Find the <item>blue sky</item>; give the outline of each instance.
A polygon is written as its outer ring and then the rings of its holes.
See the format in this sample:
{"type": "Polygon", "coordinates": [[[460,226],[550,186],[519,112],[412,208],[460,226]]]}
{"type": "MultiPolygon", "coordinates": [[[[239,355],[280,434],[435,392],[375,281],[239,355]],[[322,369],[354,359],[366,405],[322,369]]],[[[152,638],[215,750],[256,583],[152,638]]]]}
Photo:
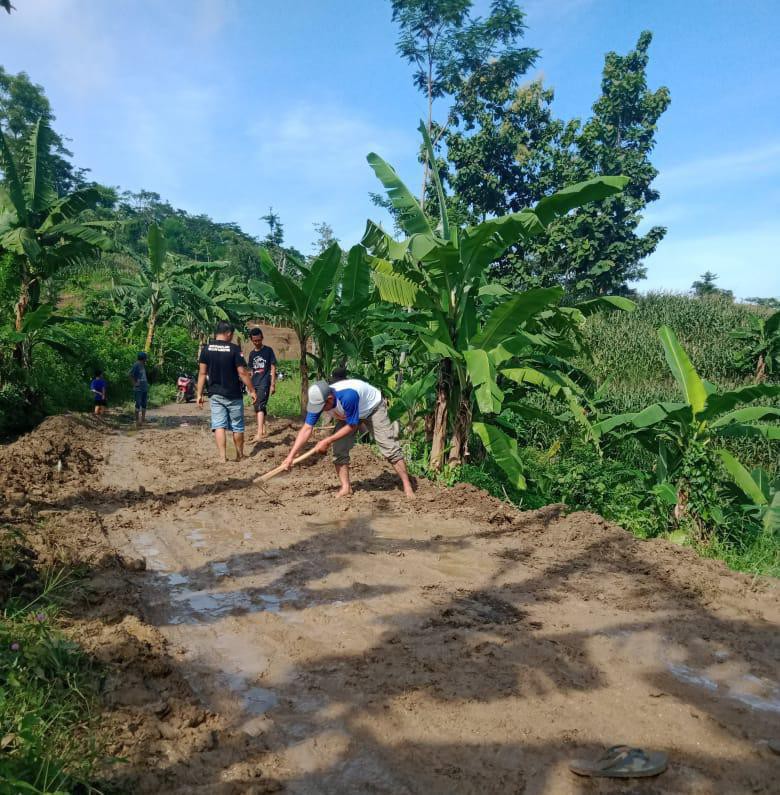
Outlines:
{"type": "MultiPolygon", "coordinates": [[[[395,32],[386,0],[110,0],[16,0],[17,12],[0,16],[0,62],[10,72],[25,71],[46,89],[57,115],[57,130],[71,138],[76,164],[91,168],[94,179],[125,188],[155,190],[177,207],[237,222],[254,235],[266,232],[261,217],[272,204],[282,217],[288,242],[310,252],[316,222],[328,221],[345,247],[359,240],[366,217],[383,218],[367,197],[377,186],[364,156],[373,149],[392,162],[410,185],[417,186],[421,177],[415,158],[418,122],[426,106],[411,84],[409,67],[395,56],[395,32]]],[[[556,90],[555,110],[560,117],[586,116],[598,94],[604,53],[631,49],[643,28],[654,32],[648,81],[671,88],[672,105],[660,122],[655,160],[662,199],[648,209],[647,222],[668,225],[668,235],[647,263],[649,278],[639,288],[683,290],[706,268],[720,274],[719,284],[739,296],[780,295],[780,214],[780,3],[772,0],[527,0],[527,44],[543,51],[535,73],[556,90]]]]}

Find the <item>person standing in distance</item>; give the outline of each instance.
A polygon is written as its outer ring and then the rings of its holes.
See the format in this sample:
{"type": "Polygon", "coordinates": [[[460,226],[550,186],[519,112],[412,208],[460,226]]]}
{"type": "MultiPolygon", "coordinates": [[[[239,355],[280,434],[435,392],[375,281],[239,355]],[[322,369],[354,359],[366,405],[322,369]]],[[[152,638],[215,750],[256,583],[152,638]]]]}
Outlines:
{"type": "Polygon", "coordinates": [[[258,399],[240,347],[233,343],[234,325],[220,320],[215,331],[215,338],[203,347],[199,360],[199,372],[196,393],[197,406],[202,409],[207,376],[211,411],[211,428],[214,433],[220,462],[227,462],[226,443],[226,434],[228,430],[232,431],[238,462],[243,458],[244,446],[244,411],[241,382],[245,383],[248,393],[254,402],[258,399]]]}
{"type": "Polygon", "coordinates": [[[135,407],[135,417],[136,427],[140,428],[145,421],[146,413],[148,402],[148,396],[149,384],[146,369],[147,353],[141,350],[137,355],[137,360],[130,371],[130,378],[133,384],[135,407]]]}
{"type": "Polygon", "coordinates": [[[256,327],[251,329],[249,333],[253,348],[247,356],[248,366],[257,395],[254,407],[257,419],[257,431],[254,441],[259,442],[266,434],[265,423],[269,396],[275,393],[276,375],[276,357],[273,349],[264,344],[263,331],[256,327]]]}
{"type": "Polygon", "coordinates": [[[332,444],[335,468],[340,484],[339,497],[352,494],[349,470],[350,454],[359,425],[365,426],[384,456],[393,466],[401,480],[403,490],[407,498],[414,498],[414,493],[399,443],[388,416],[386,403],[378,389],[360,379],[345,379],[329,385],[326,381],[318,381],[309,388],[306,418],[283,465],[288,471],[293,465],[293,461],[309,440],[322,413],[327,413],[336,420],[334,433],[318,442],[314,449],[324,455],[332,444]]]}
{"type": "Polygon", "coordinates": [[[102,415],[107,405],[107,385],[101,370],[96,370],[95,376],[90,385],[90,388],[94,398],[94,413],[97,415],[102,415]]]}

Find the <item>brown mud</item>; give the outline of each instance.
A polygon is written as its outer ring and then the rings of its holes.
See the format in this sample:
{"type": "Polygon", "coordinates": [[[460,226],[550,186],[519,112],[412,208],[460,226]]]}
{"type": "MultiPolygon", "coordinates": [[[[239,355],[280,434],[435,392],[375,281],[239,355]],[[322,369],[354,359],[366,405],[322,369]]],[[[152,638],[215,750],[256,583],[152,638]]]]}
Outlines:
{"type": "Polygon", "coordinates": [[[280,462],[295,430],[289,421],[272,421],[269,437],[242,462],[217,466],[205,416],[191,406],[172,406],[150,413],[153,423],[141,432],[80,418],[56,417],[0,452],[3,520],[26,527],[39,557],[82,562],[89,570],[86,601],[73,616],[70,631],[106,665],[105,722],[113,753],[128,760],[105,775],[128,793],[219,793],[724,793],[776,793],[780,760],[769,746],[780,740],[779,632],[780,603],[775,581],[742,576],[666,541],[642,542],[593,514],[567,513],[562,505],[524,514],[468,485],[447,489],[421,480],[416,502],[406,502],[389,467],[363,446],[353,453],[354,496],[335,499],[335,477],[328,461],[312,461],[260,488],[251,479],[280,462]],[[580,779],[568,771],[567,759],[591,755],[620,742],[669,752],[670,769],[656,779],[624,782],[580,779]]]}

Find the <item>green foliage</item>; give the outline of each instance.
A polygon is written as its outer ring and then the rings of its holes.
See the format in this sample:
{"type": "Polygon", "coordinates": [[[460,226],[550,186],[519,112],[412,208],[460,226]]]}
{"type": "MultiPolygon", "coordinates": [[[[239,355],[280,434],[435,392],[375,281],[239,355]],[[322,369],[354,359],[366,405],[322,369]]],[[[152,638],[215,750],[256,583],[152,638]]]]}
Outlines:
{"type": "MultiPolygon", "coordinates": [[[[373,152],[367,158],[397,212],[397,220],[409,237],[401,242],[395,241],[370,221],[362,242],[370,254],[375,283],[382,300],[415,310],[409,321],[417,343],[413,351],[438,369],[437,397],[430,464],[435,471],[442,468],[445,447],[449,447],[449,464],[461,463],[472,424],[489,454],[493,455],[516,488],[523,483],[516,440],[507,435],[497,418],[510,398],[521,399],[527,390],[539,389],[563,400],[588,429],[589,423],[578,401],[581,391],[569,376],[572,366],[562,358],[576,349],[577,326],[585,319],[582,312],[557,308],[564,292],[559,288],[533,290],[513,296],[484,290],[488,267],[519,240],[528,240],[543,232],[548,224],[584,203],[600,200],[619,192],[627,182],[621,177],[602,177],[572,185],[540,201],[536,207],[459,230],[450,225],[445,201],[439,200],[440,220],[435,232],[416,200],[389,165],[373,152]]],[[[420,128],[427,151],[432,154],[432,145],[423,123],[420,128]]],[[[445,196],[437,172],[432,175],[438,197],[445,196]]]]}
{"type": "Polygon", "coordinates": [[[721,296],[729,299],[733,299],[733,292],[721,289],[716,286],[718,276],[710,271],[707,271],[701,275],[701,279],[693,282],[691,288],[694,295],[699,298],[706,298],[714,296],[721,296]]]}
{"type": "Polygon", "coordinates": [[[701,378],[671,328],[662,325],[659,335],[669,367],[684,398],[683,402],[667,402],[651,404],[641,411],[615,415],[601,420],[596,426],[602,434],[616,434],[619,438],[634,437],[648,450],[656,453],[656,478],[658,494],[671,494],[669,502],[675,504],[675,515],[678,520],[687,514],[709,526],[724,524],[724,514],[718,503],[714,442],[717,438],[761,436],[769,440],[780,439],[780,426],[771,422],[780,416],[780,408],[752,405],[737,409],[740,404],[752,404],[756,399],[780,397],[780,385],[763,384],[719,392],[715,386],[701,378]]]}
{"type": "Polygon", "coordinates": [[[501,91],[494,91],[490,97],[480,97],[467,86],[456,92],[454,122],[441,133],[447,148],[441,167],[455,193],[451,202],[454,215],[474,220],[516,211],[567,185],[605,174],[623,174],[629,178],[624,192],[597,205],[589,205],[551,223],[544,235],[517,243],[493,268],[495,274],[515,289],[563,284],[571,301],[594,295],[631,292],[628,283],[645,277],[644,259],[652,253],[666,232],[663,227],[653,227],[643,234],[637,233],[644,208],[660,194],[651,186],[657,172],[649,160],[655,141],[656,124],[670,103],[668,89],[648,90],[646,76],[651,33],[641,33],[636,48],[624,56],[611,52],[606,56],[602,82],[602,94],[593,106],[593,116],[583,125],[577,119],[566,123],[552,116],[553,92],[537,82],[515,89],[509,74],[501,91]]]}

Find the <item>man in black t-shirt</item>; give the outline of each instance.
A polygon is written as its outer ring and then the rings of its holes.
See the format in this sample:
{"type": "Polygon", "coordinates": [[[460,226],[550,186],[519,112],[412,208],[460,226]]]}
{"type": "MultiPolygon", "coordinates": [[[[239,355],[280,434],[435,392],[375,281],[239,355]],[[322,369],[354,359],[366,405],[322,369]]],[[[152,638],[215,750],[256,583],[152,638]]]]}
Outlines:
{"type": "Polygon", "coordinates": [[[254,328],[249,331],[253,347],[247,356],[248,366],[257,395],[257,399],[254,404],[254,408],[257,418],[257,430],[255,441],[258,442],[266,435],[265,422],[269,395],[275,393],[276,371],[276,358],[273,349],[263,343],[263,331],[259,328],[254,328]]]}
{"type": "Polygon", "coordinates": [[[215,436],[220,462],[226,462],[226,430],[232,431],[238,462],[243,457],[244,437],[244,411],[241,387],[241,381],[245,384],[250,397],[256,401],[257,396],[240,347],[232,342],[235,326],[222,320],[216,327],[215,338],[203,347],[199,360],[199,373],[196,392],[198,408],[203,408],[203,393],[207,377],[211,411],[211,426],[215,436]]]}

